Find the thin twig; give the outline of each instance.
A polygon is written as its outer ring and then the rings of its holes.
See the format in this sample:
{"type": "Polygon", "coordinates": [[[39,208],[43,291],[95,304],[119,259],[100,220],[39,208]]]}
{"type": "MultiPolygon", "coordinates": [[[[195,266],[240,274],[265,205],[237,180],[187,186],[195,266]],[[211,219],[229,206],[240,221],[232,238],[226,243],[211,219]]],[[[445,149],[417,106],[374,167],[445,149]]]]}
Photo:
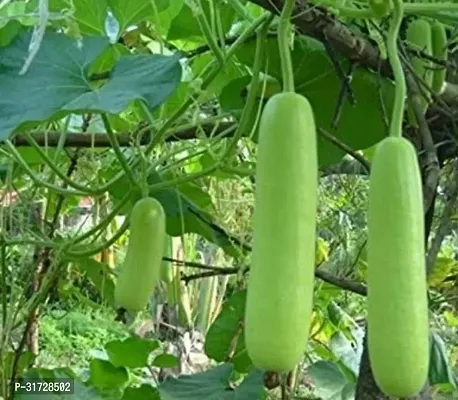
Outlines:
{"type": "MultiPolygon", "coordinates": [[[[347,290],[360,295],[365,296],[367,295],[367,290],[364,284],[344,278],[340,278],[330,273],[320,269],[316,269],[315,272],[316,277],[326,282],[334,285],[342,289],[347,290]]],[[[240,273],[244,274],[249,271],[249,267],[233,268],[222,268],[214,266],[214,267],[206,265],[204,267],[210,271],[184,276],[180,279],[186,283],[186,284],[193,280],[209,277],[223,275],[230,275],[240,273]]],[[[188,264],[191,262],[186,262],[184,263],[188,264]]],[[[197,267],[202,269],[202,266],[197,267]]],[[[173,260],[167,258],[169,261],[173,260]]]]}
{"type": "Polygon", "coordinates": [[[239,270],[235,268],[234,268],[233,272],[226,269],[222,269],[219,271],[217,271],[218,267],[215,267],[215,270],[206,272],[199,273],[181,277],[181,280],[186,284],[193,280],[210,277],[217,276],[226,275],[230,275],[235,274],[239,272],[239,270]]]}
{"type": "Polygon", "coordinates": [[[238,268],[222,267],[213,266],[196,262],[195,262],[180,260],[168,257],[161,258],[165,261],[169,261],[175,264],[180,266],[196,268],[211,271],[217,271],[221,272],[222,271],[232,273],[236,273],[240,270],[238,268]]]}
{"type": "Polygon", "coordinates": [[[344,278],[340,278],[330,273],[320,269],[316,269],[315,272],[315,276],[326,282],[334,285],[340,288],[363,296],[367,296],[367,290],[366,286],[358,282],[354,281],[344,278]]]}
{"type": "Polygon", "coordinates": [[[350,155],[360,163],[369,174],[370,171],[370,163],[360,154],[355,151],[349,146],[334,136],[332,135],[322,128],[318,128],[319,134],[325,138],[325,139],[350,155]]]}

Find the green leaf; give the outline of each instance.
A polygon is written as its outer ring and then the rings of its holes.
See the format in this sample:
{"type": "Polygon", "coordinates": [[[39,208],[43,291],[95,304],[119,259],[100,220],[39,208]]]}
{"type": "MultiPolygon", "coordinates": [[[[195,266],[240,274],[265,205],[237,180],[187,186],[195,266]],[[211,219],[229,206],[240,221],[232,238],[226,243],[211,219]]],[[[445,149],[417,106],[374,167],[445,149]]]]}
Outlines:
{"type": "Polygon", "coordinates": [[[354,400],[355,398],[355,393],[356,385],[353,383],[347,383],[342,390],[340,398],[335,400],[354,400]]]}
{"type": "Polygon", "coordinates": [[[159,386],[160,395],[162,400],[188,400],[193,399],[197,400],[218,399],[223,399],[226,391],[228,389],[230,377],[233,369],[230,364],[224,364],[213,369],[197,374],[168,379],[159,386]]]}
{"type": "MultiPolygon", "coordinates": [[[[187,41],[200,40],[203,36],[198,23],[191,7],[186,4],[184,4],[176,17],[172,21],[167,37],[168,42],[181,39],[185,39],[187,41]]],[[[231,28],[234,18],[235,13],[234,9],[225,2],[219,0],[215,2],[215,8],[217,7],[221,22],[221,28],[223,33],[227,33],[231,28]]],[[[208,0],[204,0],[200,1],[207,21],[211,21],[211,12],[208,0]]]]}
{"type": "Polygon", "coordinates": [[[59,34],[48,32],[43,40],[39,52],[25,75],[17,76],[28,53],[30,34],[23,34],[17,37],[9,47],[0,49],[0,93],[11,93],[0,98],[0,140],[7,138],[14,129],[27,122],[43,121],[58,115],[59,111],[69,112],[104,111],[113,114],[121,112],[134,100],[143,99],[152,110],[167,100],[175,90],[181,79],[182,71],[178,54],[173,56],[149,55],[139,55],[120,57],[106,83],[98,88],[93,88],[88,73],[91,65],[108,45],[107,39],[99,37],[85,37],[80,47],[76,41],[59,34]]]}
{"type": "MultiPolygon", "coordinates": [[[[201,95],[203,100],[208,100],[221,94],[224,87],[234,80],[243,77],[245,74],[238,63],[232,59],[227,64],[219,70],[216,76],[201,95]]],[[[208,64],[214,60],[214,56],[210,54],[206,53],[194,58],[191,65],[193,73],[198,77],[208,66],[208,64]]]]}
{"type": "Polygon", "coordinates": [[[95,1],[89,0],[49,0],[49,10],[52,12],[60,12],[64,9],[73,9],[74,11],[72,17],[78,25],[80,33],[84,34],[101,36],[105,36],[105,20],[107,16],[108,9],[107,4],[107,0],[99,0],[95,1]],[[72,4],[74,8],[70,8],[72,4]]]}
{"type": "MultiPolygon", "coordinates": [[[[6,382],[11,376],[12,368],[15,357],[15,352],[11,351],[3,354],[3,364],[0,370],[0,385],[3,381],[4,378],[6,382]]],[[[17,374],[19,375],[25,370],[32,364],[36,357],[32,352],[26,351],[19,356],[19,360],[17,370],[17,374]]]]}
{"type": "Polygon", "coordinates": [[[11,20],[13,21],[9,21],[6,25],[1,28],[0,29],[0,47],[8,46],[18,34],[25,31],[25,29],[21,23],[16,20],[11,20]]]}
{"type": "Polygon", "coordinates": [[[242,332],[238,339],[237,345],[233,356],[232,357],[232,363],[236,372],[243,373],[248,373],[252,369],[253,365],[252,361],[248,354],[245,343],[245,339],[244,332],[242,332]]]}
{"type": "Polygon", "coordinates": [[[155,28],[160,35],[167,37],[169,31],[173,21],[181,10],[185,2],[184,0],[174,0],[170,2],[169,7],[152,18],[155,28]]]}
{"type": "Polygon", "coordinates": [[[229,300],[225,301],[221,311],[208,330],[206,336],[204,348],[207,356],[219,362],[224,362],[227,358],[236,334],[238,339],[236,350],[233,356],[233,360],[235,369],[240,372],[245,372],[251,367],[252,363],[246,351],[244,343],[244,332],[241,328],[241,324],[244,318],[246,295],[246,290],[235,293],[229,300]]]}
{"type": "Polygon", "coordinates": [[[320,285],[319,297],[322,302],[326,304],[330,301],[331,301],[341,294],[342,290],[338,287],[329,283],[325,282],[321,282],[320,285]]]}
{"type": "Polygon", "coordinates": [[[227,397],[228,399],[239,400],[257,400],[264,399],[263,392],[264,394],[264,372],[256,369],[255,369],[246,376],[246,377],[233,393],[233,397],[228,392],[227,397]]]}
{"type": "Polygon", "coordinates": [[[146,367],[148,364],[148,357],[150,353],[159,347],[159,343],[156,341],[151,341],[135,337],[131,337],[122,341],[118,340],[109,342],[105,347],[107,353],[111,362],[115,367],[138,368],[146,367]]]}
{"type": "Polygon", "coordinates": [[[161,368],[173,368],[178,366],[179,364],[179,359],[175,356],[171,354],[167,354],[166,353],[156,356],[152,363],[153,366],[161,368]]]}
{"type": "MultiPolygon", "coordinates": [[[[436,260],[435,264],[431,272],[428,276],[428,282],[429,286],[433,288],[437,288],[443,286],[444,282],[449,275],[455,273],[458,269],[458,262],[452,258],[439,256],[436,260]]],[[[447,283],[444,284],[447,285],[447,283]]]]}
{"type": "Polygon", "coordinates": [[[183,376],[177,379],[172,378],[166,381],[159,386],[162,400],[255,400],[260,399],[264,391],[263,384],[263,372],[254,369],[234,391],[229,385],[230,379],[233,370],[231,364],[224,364],[202,373],[187,376],[183,376]]]}
{"type": "MultiPolygon", "coordinates": [[[[5,1],[0,9],[0,27],[4,27],[6,25],[10,22],[16,22],[21,25],[28,26],[32,26],[38,23],[38,14],[32,15],[31,16],[31,12],[35,11],[39,2],[31,0],[33,1],[19,1],[9,2],[5,4],[5,1]]],[[[55,19],[57,15],[50,15],[50,20],[55,19]]]]}
{"type": "MultiPolygon", "coordinates": [[[[382,139],[387,134],[383,121],[382,107],[380,103],[380,92],[383,98],[386,114],[390,116],[394,97],[394,85],[389,80],[379,78],[377,74],[361,68],[356,69],[352,77],[351,86],[356,99],[356,105],[352,106],[347,100],[344,101],[338,127],[335,131],[332,125],[342,84],[336,74],[335,69],[321,43],[309,37],[301,36],[295,41],[292,53],[296,91],[308,98],[313,108],[317,127],[324,129],[341,140],[355,150],[368,148],[382,139]]],[[[327,166],[338,162],[345,154],[344,152],[318,135],[318,149],[320,166],[327,166]]],[[[266,40],[266,55],[270,61],[266,73],[281,81],[281,66],[278,51],[278,43],[276,37],[266,40]]],[[[247,42],[237,53],[238,60],[251,67],[253,63],[253,56],[256,42],[247,42]]],[[[344,71],[348,69],[348,61],[340,57],[339,61],[344,71]]]]}
{"type": "MultiPolygon", "coordinates": [[[[245,77],[238,78],[231,81],[222,89],[219,99],[222,110],[226,112],[231,112],[239,110],[242,110],[246,102],[246,96],[240,95],[251,81],[251,76],[243,76],[245,77]]],[[[253,107],[253,111],[250,115],[250,119],[247,125],[247,131],[242,134],[246,136],[249,136],[257,118],[258,111],[260,100],[257,100],[253,107]]],[[[252,137],[254,141],[257,141],[257,128],[252,137]]]]}
{"type": "Polygon", "coordinates": [[[347,384],[349,383],[345,376],[335,364],[327,361],[318,361],[310,366],[307,370],[307,374],[311,379],[314,385],[317,396],[323,400],[334,400],[341,399],[341,394],[347,384]]]}
{"type": "Polygon", "coordinates": [[[114,305],[114,288],[115,290],[114,275],[112,269],[107,264],[101,263],[91,258],[83,258],[85,259],[80,259],[74,262],[74,265],[78,267],[81,272],[85,272],[87,277],[98,290],[103,300],[104,300],[109,304],[114,305]]]}
{"type": "Polygon", "coordinates": [[[153,1],[147,0],[108,0],[108,4],[115,17],[120,25],[120,33],[122,33],[129,27],[137,24],[155,16],[155,12],[159,12],[166,10],[170,4],[170,0],[154,0],[154,4],[156,8],[156,11],[153,9],[153,1]]]}
{"type": "Polygon", "coordinates": [[[444,311],[443,316],[446,323],[451,327],[458,327],[458,316],[457,316],[451,311],[444,311]]]}
{"type": "Polygon", "coordinates": [[[94,386],[100,389],[109,389],[123,387],[127,383],[128,379],[128,374],[127,370],[123,367],[116,367],[108,361],[97,359],[93,359],[90,363],[90,383],[94,386]]]}
{"type": "Polygon", "coordinates": [[[129,387],[125,389],[123,396],[121,400],[161,400],[160,394],[157,389],[147,384],[144,384],[137,388],[129,387]]]}
{"type": "Polygon", "coordinates": [[[352,347],[351,341],[344,336],[341,332],[336,332],[332,337],[330,343],[330,347],[333,352],[342,363],[344,368],[348,371],[347,377],[355,382],[359,372],[359,367],[361,355],[352,347]]]}
{"type": "MultiPolygon", "coordinates": [[[[120,44],[116,43],[108,46],[95,60],[92,64],[88,73],[91,74],[95,74],[99,73],[102,74],[113,69],[116,64],[122,56],[128,56],[130,53],[128,49],[124,46],[120,44]]],[[[100,132],[100,130],[97,131],[100,132]]]]}
{"type": "Polygon", "coordinates": [[[449,383],[455,386],[455,383],[452,370],[448,360],[447,352],[444,341],[442,339],[438,334],[433,332],[431,336],[430,362],[429,369],[429,381],[431,385],[440,384],[445,384],[449,383]]]}

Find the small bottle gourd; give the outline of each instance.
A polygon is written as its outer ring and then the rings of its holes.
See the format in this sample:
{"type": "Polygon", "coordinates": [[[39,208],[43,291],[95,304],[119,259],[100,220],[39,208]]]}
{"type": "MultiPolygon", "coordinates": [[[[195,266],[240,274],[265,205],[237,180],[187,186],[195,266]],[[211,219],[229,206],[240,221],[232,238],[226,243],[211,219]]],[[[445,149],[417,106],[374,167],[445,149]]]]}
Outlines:
{"type": "Polygon", "coordinates": [[[368,218],[368,249],[367,253],[368,267],[368,346],[370,360],[376,383],[386,395],[400,397],[407,397],[415,395],[421,390],[427,379],[429,362],[429,347],[427,286],[425,262],[425,241],[421,178],[415,149],[409,141],[402,137],[387,137],[377,146],[372,165],[370,180],[368,218]]]}
{"type": "Polygon", "coordinates": [[[142,310],[147,304],[160,278],[160,272],[164,250],[166,217],[162,205],[154,198],[146,197],[135,203],[130,216],[130,235],[125,259],[118,276],[115,289],[115,301],[117,305],[133,312],[142,310]]]}
{"type": "MultiPolygon", "coordinates": [[[[408,42],[413,48],[414,50],[423,52],[432,57],[432,34],[430,22],[425,19],[419,18],[414,20],[408,25],[406,33],[406,38],[408,42]]],[[[414,55],[411,60],[411,63],[413,70],[419,79],[423,81],[428,87],[432,87],[433,75],[433,65],[430,61],[418,55],[414,55]]],[[[425,91],[422,85],[419,86],[422,87],[421,97],[422,95],[421,101],[423,114],[425,113],[431,100],[431,95],[425,91]]],[[[408,116],[410,124],[415,127],[418,125],[412,107],[409,107],[408,112],[408,116]]]]}
{"type": "Polygon", "coordinates": [[[245,340],[248,354],[256,367],[269,371],[289,371],[302,359],[308,339],[312,309],[315,255],[315,242],[318,172],[316,144],[316,131],[312,107],[306,98],[293,92],[283,92],[273,96],[268,100],[260,119],[256,174],[255,203],[253,227],[253,246],[247,293],[245,320],[245,340]]]}
{"type": "MultiPolygon", "coordinates": [[[[432,40],[432,53],[434,58],[440,60],[447,61],[448,56],[447,41],[447,36],[445,26],[439,21],[434,21],[431,26],[432,40]]],[[[442,93],[446,77],[446,68],[442,66],[438,65],[434,65],[434,68],[432,82],[432,89],[435,94],[439,95],[442,93]]]]}

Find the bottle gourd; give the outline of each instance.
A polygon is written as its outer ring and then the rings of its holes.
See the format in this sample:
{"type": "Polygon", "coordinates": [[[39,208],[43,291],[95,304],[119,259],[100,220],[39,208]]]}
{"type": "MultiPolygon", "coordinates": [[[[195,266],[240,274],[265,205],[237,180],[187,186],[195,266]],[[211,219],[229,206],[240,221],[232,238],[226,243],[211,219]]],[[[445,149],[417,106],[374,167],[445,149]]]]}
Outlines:
{"type": "Polygon", "coordinates": [[[378,145],[373,160],[370,181],[368,219],[368,346],[370,360],[376,383],[385,394],[398,397],[406,397],[415,395],[421,390],[427,379],[429,360],[429,344],[428,321],[427,287],[425,263],[425,241],[421,178],[415,149],[409,141],[402,137],[387,137],[378,145]]]}
{"type": "MultiPolygon", "coordinates": [[[[439,21],[434,21],[431,26],[432,40],[432,53],[434,58],[444,61],[447,61],[448,57],[447,40],[447,36],[445,26],[439,21]]],[[[435,94],[440,95],[443,91],[446,78],[446,68],[442,66],[438,65],[434,65],[433,77],[432,82],[432,89],[435,94]]]]}
{"type": "MultiPolygon", "coordinates": [[[[420,18],[413,20],[408,26],[406,33],[406,39],[413,48],[414,50],[423,52],[432,57],[432,37],[431,24],[427,20],[420,18]]],[[[433,65],[430,61],[420,56],[414,55],[411,60],[411,63],[413,70],[419,79],[423,81],[428,87],[432,87],[433,77],[433,65]]],[[[426,113],[429,104],[431,100],[431,96],[429,92],[421,93],[421,103],[423,114],[426,113]]],[[[408,110],[408,118],[411,125],[415,127],[418,126],[413,109],[412,109],[411,105],[408,110]]]]}
{"type": "Polygon", "coordinates": [[[120,270],[115,289],[115,301],[117,305],[133,312],[142,310],[147,304],[159,280],[165,240],[165,213],[162,206],[156,199],[147,197],[140,200],[133,207],[130,218],[130,235],[125,260],[120,270]]]}
{"type": "Polygon", "coordinates": [[[293,92],[282,92],[271,97],[264,108],[260,121],[256,173],[255,205],[253,221],[253,247],[248,285],[245,318],[245,340],[248,353],[255,366],[268,371],[289,371],[302,359],[306,346],[309,333],[313,296],[317,194],[318,175],[316,133],[313,111],[307,99],[293,92]]]}

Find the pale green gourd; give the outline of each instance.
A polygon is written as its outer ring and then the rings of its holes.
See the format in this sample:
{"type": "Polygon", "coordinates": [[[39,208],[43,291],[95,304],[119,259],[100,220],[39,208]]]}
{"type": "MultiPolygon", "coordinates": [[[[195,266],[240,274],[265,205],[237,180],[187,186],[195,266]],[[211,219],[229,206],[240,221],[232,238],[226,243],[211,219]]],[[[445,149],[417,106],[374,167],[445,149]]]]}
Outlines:
{"type": "Polygon", "coordinates": [[[375,380],[384,393],[391,396],[404,397],[413,396],[421,390],[427,379],[429,360],[429,348],[427,288],[425,261],[425,240],[421,177],[415,149],[409,141],[402,137],[387,137],[377,147],[371,168],[368,217],[368,248],[367,252],[368,270],[368,346],[371,364],[375,380]]]}
{"type": "MultiPolygon", "coordinates": [[[[431,26],[432,40],[432,53],[433,57],[440,60],[447,61],[448,56],[447,43],[447,37],[445,27],[442,23],[438,21],[434,21],[431,26]]],[[[438,65],[434,65],[434,68],[432,82],[432,90],[437,94],[441,94],[442,92],[446,77],[446,68],[442,66],[438,65]]]]}
{"type": "Polygon", "coordinates": [[[115,289],[115,301],[117,305],[133,312],[144,309],[153,293],[155,287],[160,279],[160,271],[164,249],[166,217],[163,207],[156,199],[147,197],[140,200],[133,207],[130,218],[130,235],[125,259],[118,276],[115,289]]]}
{"type": "Polygon", "coordinates": [[[313,301],[314,268],[315,258],[317,195],[318,174],[316,132],[312,108],[306,98],[293,92],[276,94],[269,99],[263,111],[260,122],[256,179],[252,258],[248,284],[245,323],[245,340],[248,354],[256,367],[271,371],[289,371],[303,358],[308,338],[313,301]]]}

